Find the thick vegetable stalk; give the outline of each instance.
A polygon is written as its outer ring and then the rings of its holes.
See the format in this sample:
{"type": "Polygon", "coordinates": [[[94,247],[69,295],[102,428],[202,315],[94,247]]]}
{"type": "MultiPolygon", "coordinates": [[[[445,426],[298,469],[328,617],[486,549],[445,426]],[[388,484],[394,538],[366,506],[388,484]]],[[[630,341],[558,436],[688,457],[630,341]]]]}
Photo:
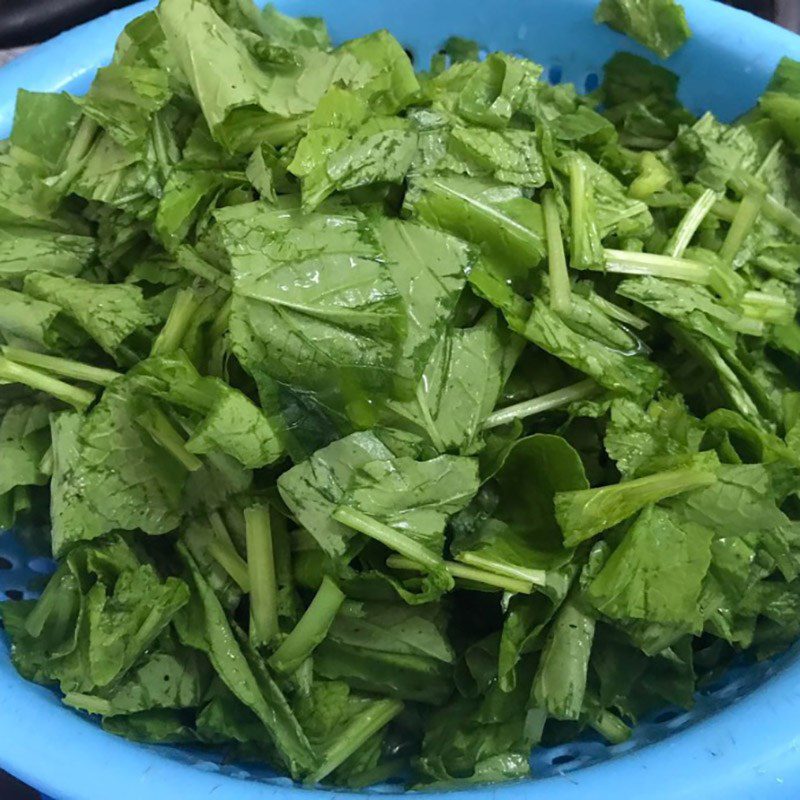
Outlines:
{"type": "Polygon", "coordinates": [[[317,645],[323,641],[332,622],[345,597],[339,588],[329,577],[325,576],[313,600],[295,627],[269,659],[269,664],[278,672],[288,674],[296,670],[310,656],[317,645]]]}
{"type": "Polygon", "coordinates": [[[0,357],[0,383],[17,383],[25,385],[34,390],[44,392],[72,406],[77,410],[81,411],[87,408],[94,400],[95,396],[92,392],[73,386],[55,378],[43,371],[13,361],[6,357],[0,357]]]}
{"type": "Polygon", "coordinates": [[[554,311],[558,312],[567,311],[570,305],[570,282],[564,249],[558,210],[554,190],[545,190],[542,195],[542,202],[548,251],[550,303],[554,311]]]}
{"type": "Polygon", "coordinates": [[[269,644],[278,633],[277,594],[270,515],[269,508],[265,506],[253,506],[245,510],[247,553],[247,561],[250,589],[251,628],[250,633],[251,641],[255,646],[269,644]]]}
{"type": "MultiPolygon", "coordinates": [[[[474,564],[462,564],[448,561],[444,562],[444,567],[453,578],[473,584],[479,584],[483,587],[500,590],[511,593],[530,594],[533,590],[534,584],[544,585],[545,579],[544,572],[532,576],[529,570],[524,576],[507,574],[500,574],[498,570],[493,570],[479,568],[480,562],[476,559],[474,564]]],[[[399,556],[390,556],[387,560],[387,566],[399,570],[422,571],[421,565],[410,559],[399,556]]]]}
{"type": "Polygon", "coordinates": [[[182,289],[178,291],[166,322],[153,343],[151,355],[163,355],[172,353],[179,349],[186,333],[195,316],[203,305],[204,298],[192,289],[182,289]]]}
{"type": "Polygon", "coordinates": [[[569,158],[571,224],[570,261],[572,267],[578,269],[601,269],[604,262],[604,254],[600,234],[597,227],[593,186],[582,158],[575,155],[569,158]]]}
{"type": "Polygon", "coordinates": [[[412,538],[389,526],[353,508],[344,506],[336,509],[333,513],[333,518],[337,521],[380,542],[390,549],[430,570],[440,570],[443,565],[443,560],[412,538]]]}

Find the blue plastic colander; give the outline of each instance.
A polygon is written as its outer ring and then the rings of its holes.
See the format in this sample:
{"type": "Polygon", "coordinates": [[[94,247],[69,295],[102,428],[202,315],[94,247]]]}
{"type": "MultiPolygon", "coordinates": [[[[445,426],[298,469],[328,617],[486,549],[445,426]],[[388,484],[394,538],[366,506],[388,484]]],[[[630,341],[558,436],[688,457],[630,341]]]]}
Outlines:
{"type": "MultiPolygon", "coordinates": [[[[459,792],[458,800],[612,800],[629,791],[650,800],[687,798],[709,800],[800,798],[800,645],[776,661],[733,668],[722,681],[700,693],[692,710],[665,709],[638,725],[630,741],[612,747],[597,741],[582,741],[533,752],[534,780],[459,792]]],[[[0,642],[0,766],[58,800],[278,800],[302,800],[310,791],[263,771],[211,761],[208,753],[177,748],[135,745],[105,733],[89,719],[63,707],[55,693],[22,680],[10,664],[6,639],[0,642]]],[[[277,6],[287,13],[325,16],[335,40],[342,40],[387,27],[424,65],[447,35],[457,34],[479,40],[487,49],[519,53],[543,64],[551,81],[572,81],[581,89],[594,90],[603,64],[618,49],[648,54],[631,42],[592,21],[595,0],[278,0],[277,6]]],[[[695,37],[667,65],[681,75],[682,99],[695,113],[709,109],[728,122],[754,104],[783,54],[800,59],[800,37],[711,0],[683,0],[695,37]]],[[[0,70],[0,139],[9,134],[17,89],[85,92],[97,68],[110,60],[115,39],[127,22],[156,4],[145,1],[63,34],[0,70]]],[[[12,532],[0,534],[0,597],[31,597],[51,566],[47,559],[30,558],[12,532]]],[[[360,795],[397,793],[397,787],[385,786],[357,794],[336,792],[336,800],[354,800],[360,795]]],[[[433,800],[434,794],[413,794],[419,800],[433,800]]]]}

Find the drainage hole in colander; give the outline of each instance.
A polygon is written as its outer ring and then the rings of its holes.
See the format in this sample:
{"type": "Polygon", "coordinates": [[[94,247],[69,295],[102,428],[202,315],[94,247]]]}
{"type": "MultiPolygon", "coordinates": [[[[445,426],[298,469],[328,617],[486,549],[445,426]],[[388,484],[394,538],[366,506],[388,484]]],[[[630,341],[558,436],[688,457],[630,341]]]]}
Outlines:
{"type": "Polygon", "coordinates": [[[621,743],[607,747],[607,752],[612,756],[617,756],[636,748],[642,743],[637,738],[631,738],[621,743]]]}
{"type": "Polygon", "coordinates": [[[598,73],[589,73],[586,77],[584,83],[585,92],[590,93],[594,91],[599,87],[600,83],[600,79],[598,73]]]}
{"type": "Polygon", "coordinates": [[[4,557],[0,557],[0,570],[8,570],[13,569],[14,565],[11,561],[4,557]]]}
{"type": "Polygon", "coordinates": [[[10,589],[5,591],[5,595],[8,599],[16,601],[23,599],[24,595],[22,591],[15,589],[10,589]]]}
{"type": "Polygon", "coordinates": [[[688,713],[682,713],[665,723],[666,727],[671,730],[674,731],[679,729],[690,723],[692,719],[692,715],[688,713]]]}
{"type": "Polygon", "coordinates": [[[548,73],[548,80],[551,85],[556,85],[562,82],[563,76],[563,68],[558,65],[554,65],[549,68],[548,73]]]}
{"type": "Polygon", "coordinates": [[[661,724],[669,723],[679,716],[680,716],[682,712],[676,709],[668,709],[657,714],[653,720],[654,723],[661,724]]]}
{"type": "Polygon", "coordinates": [[[197,769],[207,772],[220,772],[220,765],[214,762],[201,760],[193,762],[192,766],[197,769]]]}
{"type": "Polygon", "coordinates": [[[562,766],[571,763],[575,761],[577,757],[574,753],[563,753],[552,758],[551,763],[554,766],[562,766]]]}
{"type": "Polygon", "coordinates": [[[57,565],[55,561],[46,557],[38,557],[31,559],[28,563],[28,567],[35,572],[44,575],[51,575],[55,570],[57,565]]]}
{"type": "Polygon", "coordinates": [[[723,685],[715,687],[709,694],[716,699],[722,700],[726,700],[742,695],[749,687],[749,681],[744,677],[740,677],[736,679],[726,681],[723,685]]]}

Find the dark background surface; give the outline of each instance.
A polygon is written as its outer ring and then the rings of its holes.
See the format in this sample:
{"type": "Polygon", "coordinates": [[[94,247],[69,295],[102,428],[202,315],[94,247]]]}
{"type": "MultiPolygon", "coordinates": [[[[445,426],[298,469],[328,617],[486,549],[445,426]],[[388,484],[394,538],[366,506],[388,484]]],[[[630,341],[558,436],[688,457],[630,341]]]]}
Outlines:
{"type": "Polygon", "coordinates": [[[3,800],[40,800],[40,795],[36,792],[21,783],[11,776],[4,772],[0,771],[0,797],[3,800]]]}
{"type": "MultiPolygon", "coordinates": [[[[91,19],[113,9],[132,4],[133,0],[0,0],[0,50],[26,46],[49,38],[61,31],[91,19]]],[[[724,0],[730,5],[747,10],[769,19],[774,19],[792,27],[800,25],[800,0],[724,0]]],[[[40,800],[40,795],[4,772],[0,771],[0,800],[40,800]]]]}

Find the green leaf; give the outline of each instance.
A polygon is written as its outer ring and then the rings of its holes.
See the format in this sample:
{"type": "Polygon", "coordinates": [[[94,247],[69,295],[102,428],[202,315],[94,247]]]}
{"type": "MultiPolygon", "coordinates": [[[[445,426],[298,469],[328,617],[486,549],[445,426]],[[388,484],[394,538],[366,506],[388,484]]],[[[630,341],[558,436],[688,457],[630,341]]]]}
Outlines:
{"type": "Polygon", "coordinates": [[[188,601],[188,590],[183,581],[170,577],[162,584],[154,568],[145,564],[134,571],[123,572],[114,584],[113,593],[105,589],[101,583],[95,584],[86,597],[87,606],[89,646],[88,658],[91,681],[96,686],[106,686],[119,675],[125,673],[149,646],[182,606],[188,601]]]}
{"type": "Polygon", "coordinates": [[[788,436],[786,443],[773,434],[755,425],[736,412],[729,409],[721,408],[712,412],[704,418],[703,423],[710,431],[723,431],[727,433],[734,447],[743,454],[743,460],[761,462],[768,464],[784,460],[799,466],[800,454],[789,445],[788,436]]]}
{"type": "Polygon", "coordinates": [[[374,768],[380,758],[383,739],[383,728],[391,718],[402,710],[402,704],[392,701],[381,700],[375,701],[351,692],[346,684],[335,681],[315,682],[309,695],[301,698],[298,703],[298,715],[305,728],[311,732],[311,740],[317,750],[323,754],[324,762],[307,782],[317,782],[325,778],[333,771],[335,783],[347,785],[362,772],[374,768]]]}
{"type": "Polygon", "coordinates": [[[531,581],[545,587],[549,571],[557,572],[570,559],[570,554],[564,551],[554,503],[557,493],[585,490],[589,485],[578,453],[561,437],[549,434],[535,434],[515,442],[510,448],[502,464],[490,483],[496,493],[496,506],[489,520],[479,521],[463,530],[458,529],[450,547],[458,560],[498,573],[531,581]]]}
{"type": "Polygon", "coordinates": [[[503,53],[492,53],[482,62],[476,63],[457,98],[454,109],[465,119],[474,124],[495,128],[505,127],[515,113],[530,111],[532,106],[542,68],[533,62],[503,53]]]}
{"type": "Polygon", "coordinates": [[[598,488],[557,493],[555,497],[556,517],[560,525],[566,546],[574,546],[623,521],[648,505],[695,489],[716,485],[718,465],[710,458],[696,458],[696,465],[654,474],[617,484],[598,488]]]}
{"type": "Polygon", "coordinates": [[[142,145],[149,131],[150,119],[154,113],[166,104],[171,94],[167,73],[155,68],[113,64],[98,70],[87,95],[80,101],[83,112],[105,129],[124,147],[137,148],[142,145]]]}
{"type": "Polygon", "coordinates": [[[231,181],[217,171],[208,169],[182,169],[180,164],[168,175],[155,217],[155,230],[164,246],[171,252],[187,237],[198,218],[222,189],[231,185],[231,181]]]}
{"type": "Polygon", "coordinates": [[[184,644],[206,652],[216,672],[233,694],[256,714],[283,755],[292,774],[299,776],[314,767],[315,759],[308,741],[281,690],[270,676],[259,655],[250,649],[246,643],[241,647],[214,592],[205,580],[191,557],[182,545],[177,545],[192,582],[192,593],[190,604],[176,622],[179,637],[184,644]]]}
{"type": "Polygon", "coordinates": [[[531,677],[528,669],[527,684],[512,693],[504,694],[495,686],[483,698],[475,699],[456,698],[427,721],[419,764],[425,785],[438,786],[468,785],[486,780],[493,781],[527,777],[530,773],[529,757],[531,748],[541,736],[542,715],[527,709],[527,694],[531,677]]]}
{"type": "Polygon", "coordinates": [[[710,113],[706,113],[693,126],[683,129],[677,139],[675,145],[682,169],[688,177],[716,191],[724,191],[728,182],[737,171],[753,171],[759,160],[757,147],[751,132],[744,126],[727,126],[721,123],[710,113]]]}
{"type": "MultiPolygon", "coordinates": [[[[371,518],[378,520],[421,546],[435,559],[442,559],[444,544],[444,528],[448,517],[464,508],[478,489],[477,460],[465,457],[444,455],[427,461],[417,461],[408,457],[373,461],[360,465],[351,477],[346,491],[340,502],[340,506],[354,509],[371,518]]],[[[403,555],[413,556],[398,550],[403,555]]]]}
{"type": "Polygon", "coordinates": [[[412,392],[445,328],[454,311],[474,259],[467,246],[453,237],[409,222],[386,219],[377,226],[377,234],[389,265],[389,273],[405,304],[406,314],[405,334],[398,369],[399,388],[412,392]]]}
{"type": "Polygon", "coordinates": [[[46,164],[54,168],[58,162],[73,128],[77,123],[81,113],[80,107],[68,93],[49,93],[31,92],[21,88],[17,95],[13,126],[9,139],[12,145],[40,158],[46,164]]]}
{"type": "Polygon", "coordinates": [[[653,218],[646,204],[630,192],[627,187],[610,172],[585,154],[573,151],[555,162],[555,167],[570,177],[570,197],[573,229],[571,247],[571,261],[575,267],[583,269],[598,269],[602,267],[603,256],[600,250],[600,241],[614,234],[621,238],[646,236],[652,230],[653,218]]]}
{"type": "Polygon", "coordinates": [[[33,405],[15,404],[6,409],[0,424],[0,496],[19,486],[42,485],[47,482],[47,476],[40,471],[41,462],[49,446],[49,410],[44,405],[33,405]]]}
{"type": "Polygon", "coordinates": [[[472,174],[478,174],[482,171],[487,172],[499,182],[532,188],[544,186],[545,180],[544,166],[535,133],[515,129],[499,131],[474,127],[469,128],[456,126],[450,134],[449,146],[457,155],[476,164],[477,168],[472,174]]]}
{"type": "Polygon", "coordinates": [[[275,188],[277,164],[276,156],[268,151],[263,145],[256,148],[248,161],[246,172],[246,177],[258,192],[261,198],[274,203],[277,199],[275,188]]]}
{"type": "Polygon", "coordinates": [[[428,177],[414,179],[404,202],[415,218],[432,227],[452,233],[480,248],[508,277],[525,277],[533,267],[541,262],[545,254],[544,225],[540,206],[522,195],[521,190],[481,179],[456,176],[448,178],[428,177]]]}
{"type": "Polygon", "coordinates": [[[624,478],[631,478],[659,471],[690,460],[698,451],[704,435],[703,427],[697,419],[690,415],[682,401],[675,397],[655,400],[645,409],[626,399],[615,399],[611,405],[611,418],[606,433],[604,444],[607,452],[616,463],[619,471],[624,478]]]}
{"type": "Polygon", "coordinates": [[[539,347],[593,378],[596,382],[612,391],[643,401],[652,397],[662,380],[661,369],[639,353],[635,338],[623,328],[608,318],[592,300],[574,296],[569,311],[563,314],[555,312],[539,298],[534,299],[531,314],[521,333],[539,347]]]}
{"type": "Polygon", "coordinates": [[[638,619],[667,624],[678,623],[693,629],[698,623],[698,601],[703,581],[710,564],[713,530],[690,522],[681,521],[664,509],[651,505],[643,511],[627,532],[589,588],[588,597],[601,613],[612,618],[625,619],[638,619]]]}
{"type": "Polygon", "coordinates": [[[82,271],[89,262],[95,250],[95,240],[87,236],[53,232],[31,227],[0,226],[0,276],[5,280],[23,278],[28,272],[42,270],[63,275],[74,275],[82,271]]]}
{"type": "Polygon", "coordinates": [[[722,532],[727,536],[743,536],[750,533],[777,528],[787,521],[776,505],[775,490],[768,470],[761,464],[722,465],[717,468],[717,480],[704,488],[700,488],[672,501],[669,505],[680,518],[722,532]]]}
{"type": "Polygon", "coordinates": [[[800,67],[797,61],[784,56],[779,63],[767,90],[759,101],[759,108],[776,123],[787,140],[797,149],[800,145],[800,120],[798,116],[800,109],[797,96],[800,85],[800,67]]]}
{"type": "Polygon", "coordinates": [[[187,443],[187,449],[191,452],[202,454],[219,451],[229,454],[245,467],[251,469],[275,462],[283,452],[279,440],[266,417],[242,393],[230,390],[221,394],[201,424],[193,432],[187,443]]]}
{"type": "Polygon", "coordinates": [[[452,648],[443,636],[445,619],[436,603],[417,606],[370,602],[360,603],[346,603],[330,628],[327,638],[317,649],[314,661],[315,670],[326,679],[343,681],[353,688],[388,697],[413,700],[430,704],[441,704],[449,695],[452,666],[454,659],[452,648]]]}
{"type": "Polygon", "coordinates": [[[161,27],[156,12],[152,10],[134,19],[126,25],[116,42],[113,62],[117,64],[137,66],[158,67],[168,74],[172,83],[185,89],[185,82],[178,73],[177,67],[168,50],[164,33],[161,27]]]}
{"type": "Polygon", "coordinates": [[[236,31],[220,18],[209,5],[183,0],[164,0],[157,12],[170,51],[185,75],[214,137],[227,149],[233,151],[250,151],[265,138],[275,143],[289,140],[302,125],[302,118],[311,112],[331,81],[341,76],[341,60],[315,48],[302,51],[299,65],[270,65],[261,60],[260,42],[246,31],[236,31]]]}
{"type": "Polygon", "coordinates": [[[146,305],[141,288],[130,284],[98,284],[78,278],[33,272],[26,275],[24,286],[27,294],[61,308],[62,312],[83,329],[109,354],[114,355],[117,349],[131,334],[157,322],[146,305]]]}
{"type": "Polygon", "coordinates": [[[710,291],[703,287],[648,277],[624,280],[617,288],[617,293],[679,323],[690,330],[703,335],[725,348],[735,348],[737,333],[742,332],[760,333],[761,328],[719,302],[710,291]]]}
{"type": "Polygon", "coordinates": [[[325,21],[315,17],[290,17],[278,11],[274,5],[267,3],[261,12],[260,27],[266,38],[274,43],[286,46],[296,45],[308,47],[318,47],[322,49],[329,49],[330,41],[325,21]]]}
{"type": "Polygon", "coordinates": [[[346,526],[332,519],[331,515],[342,499],[356,470],[366,464],[381,459],[388,461],[393,457],[392,452],[371,432],[357,432],[315,452],[308,460],[295,466],[281,475],[278,480],[278,488],[283,499],[300,524],[314,537],[321,548],[331,556],[342,556],[347,552],[348,546],[355,533],[346,526]]]}
{"type": "Polygon", "coordinates": [[[477,449],[482,424],[497,404],[504,386],[523,345],[522,339],[508,332],[494,315],[488,315],[472,328],[452,328],[446,330],[435,345],[419,383],[413,400],[403,401],[387,400],[386,411],[390,425],[409,429],[428,439],[439,452],[457,451],[467,455],[477,449]]]}
{"type": "Polygon", "coordinates": [[[181,714],[173,710],[164,710],[159,709],[139,712],[133,714],[108,717],[103,720],[102,724],[104,730],[135,742],[141,742],[155,744],[194,744],[197,738],[193,731],[185,722],[181,714]]]}
{"type": "Polygon", "coordinates": [[[543,650],[533,684],[532,698],[538,706],[545,709],[549,715],[557,719],[578,720],[583,706],[589,660],[595,629],[595,620],[592,614],[583,609],[575,600],[570,599],[563,604],[552,626],[543,650]]]}
{"type": "Polygon", "coordinates": [[[403,120],[396,118],[372,117],[349,136],[344,130],[337,128],[314,128],[298,144],[294,160],[288,166],[288,171],[301,178],[303,209],[313,210],[333,191],[344,191],[379,183],[402,183],[417,149],[417,134],[403,120]]]}
{"type": "Polygon", "coordinates": [[[217,378],[201,376],[185,356],[180,354],[170,357],[152,357],[138,365],[135,375],[137,386],[148,393],[171,403],[192,414],[191,435],[185,446],[189,452],[199,454],[223,453],[235,459],[245,468],[253,469],[273,463],[279,459],[283,450],[278,434],[272,424],[259,407],[241,392],[217,378]]]}
{"type": "Polygon", "coordinates": [[[230,208],[220,215],[221,231],[233,264],[234,300],[231,315],[232,348],[246,367],[264,369],[276,380],[302,388],[335,395],[349,392],[352,384],[378,388],[392,381],[402,322],[402,304],[369,223],[359,214],[302,214],[296,211],[277,211],[256,204],[230,208]]]}
{"type": "Polygon", "coordinates": [[[667,58],[682,46],[692,35],[686,19],[683,7],[675,0],[601,0],[595,15],[596,23],[604,23],[636,40],[663,58],[667,58]]]}
{"type": "Polygon", "coordinates": [[[15,643],[15,659],[19,669],[39,680],[58,681],[63,691],[87,693],[108,686],[126,674],[155,641],[188,599],[188,591],[185,582],[173,577],[162,581],[151,565],[140,562],[133,550],[121,537],[114,536],[97,545],[79,547],[73,550],[53,577],[37,603],[20,606],[22,616],[5,619],[15,643]]]}
{"type": "Polygon", "coordinates": [[[37,345],[47,350],[64,351],[72,349],[85,339],[81,332],[65,319],[59,306],[45,301],[34,299],[25,294],[0,287],[0,329],[7,340],[18,338],[37,345]]]}
{"type": "Polygon", "coordinates": [[[213,683],[208,693],[210,697],[196,718],[196,734],[203,743],[215,745],[230,745],[231,743],[252,744],[260,750],[266,760],[275,763],[274,746],[265,728],[254,712],[239,700],[218,678],[213,683]]]}
{"type": "Polygon", "coordinates": [[[166,533],[176,527],[182,515],[181,506],[186,470],[176,459],[159,446],[135,420],[139,411],[131,382],[123,379],[109,387],[98,404],[84,418],[76,414],[61,414],[53,421],[53,447],[54,463],[51,493],[53,552],[59,554],[78,541],[96,538],[113,529],[133,530],[139,528],[151,534],[166,533]]]}
{"type": "Polygon", "coordinates": [[[387,31],[383,30],[346,42],[336,52],[344,65],[354,58],[358,65],[358,70],[349,82],[356,95],[366,102],[375,114],[397,114],[414,100],[420,87],[408,56],[399,42],[387,31]]]}

